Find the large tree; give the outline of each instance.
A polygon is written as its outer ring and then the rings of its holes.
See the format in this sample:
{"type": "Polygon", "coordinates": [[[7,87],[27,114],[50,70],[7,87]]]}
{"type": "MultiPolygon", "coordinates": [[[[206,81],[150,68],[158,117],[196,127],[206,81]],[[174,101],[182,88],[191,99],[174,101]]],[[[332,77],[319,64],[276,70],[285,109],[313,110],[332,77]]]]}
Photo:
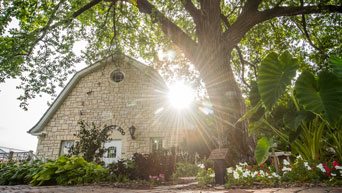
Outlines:
{"type": "MultiPolygon", "coordinates": [[[[1,39],[0,50],[0,82],[11,77],[19,77],[23,81],[19,87],[24,89],[24,93],[21,97],[23,108],[27,105],[26,101],[41,92],[54,93],[56,82],[62,83],[71,71],[71,66],[84,58],[89,63],[102,57],[110,55],[117,50],[136,57],[140,57],[155,64],[161,64],[157,57],[158,50],[172,49],[179,53],[179,58],[171,63],[183,66],[193,64],[205,86],[214,110],[219,146],[228,146],[232,157],[238,160],[251,159],[255,143],[253,137],[249,137],[247,120],[236,125],[237,120],[246,112],[246,105],[241,91],[248,89],[250,80],[257,77],[257,62],[270,50],[280,51],[286,48],[308,63],[318,62],[322,65],[329,54],[341,54],[341,2],[337,0],[215,0],[81,0],[40,1],[33,0],[4,0],[1,5],[0,26],[1,39]],[[88,46],[80,59],[72,51],[73,44],[80,39],[88,40],[88,46]],[[19,27],[10,29],[8,25],[15,17],[19,22],[19,27]],[[238,86],[237,79],[243,84],[238,86]]],[[[304,68],[320,68],[320,66],[306,65],[303,61],[304,68]]]]}

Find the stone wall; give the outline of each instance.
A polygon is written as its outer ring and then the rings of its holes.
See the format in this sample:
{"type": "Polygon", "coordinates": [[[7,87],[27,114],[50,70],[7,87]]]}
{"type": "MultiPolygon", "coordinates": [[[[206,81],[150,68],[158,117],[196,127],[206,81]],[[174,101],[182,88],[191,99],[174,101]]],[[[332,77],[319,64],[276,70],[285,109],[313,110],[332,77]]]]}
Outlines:
{"type": "Polygon", "coordinates": [[[112,132],[111,137],[113,140],[118,139],[122,139],[122,157],[126,158],[136,152],[141,153],[147,153],[151,152],[151,137],[163,137],[165,149],[176,145],[177,141],[182,141],[178,137],[177,123],[169,116],[173,113],[167,109],[166,87],[164,82],[160,78],[151,68],[146,66],[142,68],[130,63],[123,63],[119,67],[113,62],[107,64],[82,78],[72,90],[53,116],[43,130],[47,133],[45,136],[40,136],[37,149],[37,154],[54,160],[59,156],[61,140],[76,140],[74,135],[80,129],[77,121],[82,120],[103,125],[117,125],[121,127],[125,130],[126,136],[117,131],[112,132]],[[123,82],[117,83],[113,82],[110,78],[111,72],[117,69],[121,70],[125,75],[123,82]],[[132,141],[128,128],[133,125],[137,128],[135,133],[136,139],[132,141]]]}

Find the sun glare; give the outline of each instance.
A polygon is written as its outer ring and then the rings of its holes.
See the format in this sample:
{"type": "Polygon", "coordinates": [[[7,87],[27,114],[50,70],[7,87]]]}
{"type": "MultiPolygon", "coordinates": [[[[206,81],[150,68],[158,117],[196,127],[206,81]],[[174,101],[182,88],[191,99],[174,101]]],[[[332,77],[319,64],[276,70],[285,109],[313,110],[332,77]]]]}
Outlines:
{"type": "Polygon", "coordinates": [[[169,86],[169,88],[168,99],[172,106],[178,109],[183,109],[189,107],[192,102],[194,99],[194,92],[192,88],[186,85],[182,82],[177,82],[169,86]]]}

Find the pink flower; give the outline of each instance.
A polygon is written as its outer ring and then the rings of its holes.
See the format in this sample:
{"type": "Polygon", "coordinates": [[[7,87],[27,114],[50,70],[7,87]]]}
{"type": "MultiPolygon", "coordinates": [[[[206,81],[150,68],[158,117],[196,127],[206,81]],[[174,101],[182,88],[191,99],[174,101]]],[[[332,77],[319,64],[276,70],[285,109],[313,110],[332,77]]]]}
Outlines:
{"type": "Polygon", "coordinates": [[[165,178],[165,175],[163,174],[159,174],[160,179],[161,178],[165,178]]]}
{"type": "Polygon", "coordinates": [[[159,178],[157,176],[156,180],[159,181],[159,178]]]}
{"type": "Polygon", "coordinates": [[[152,177],[150,174],[149,176],[150,180],[152,177]]]}

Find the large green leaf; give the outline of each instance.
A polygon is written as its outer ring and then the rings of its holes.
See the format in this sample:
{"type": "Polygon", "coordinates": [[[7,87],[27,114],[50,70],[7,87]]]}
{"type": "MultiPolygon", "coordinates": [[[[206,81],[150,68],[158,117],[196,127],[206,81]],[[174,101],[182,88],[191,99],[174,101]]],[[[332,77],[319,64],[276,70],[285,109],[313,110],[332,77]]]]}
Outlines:
{"type": "Polygon", "coordinates": [[[287,50],[279,56],[275,53],[270,53],[261,63],[258,79],[258,89],[262,100],[269,111],[278,100],[280,96],[284,93],[287,86],[289,85],[296,74],[296,70],[298,69],[298,63],[297,59],[292,58],[291,54],[287,50]]]}
{"type": "Polygon", "coordinates": [[[319,73],[317,81],[313,74],[305,70],[301,75],[296,82],[295,89],[297,99],[298,98],[299,102],[305,109],[314,113],[320,115],[329,122],[330,125],[334,126],[338,122],[341,117],[342,113],[342,80],[337,77],[334,73],[327,71],[323,71],[319,73]]]}
{"type": "Polygon", "coordinates": [[[292,131],[296,131],[298,127],[301,123],[301,121],[305,119],[307,116],[307,111],[302,110],[302,111],[293,112],[289,112],[284,115],[283,117],[283,121],[286,127],[292,131]]]}
{"type": "Polygon", "coordinates": [[[338,57],[334,56],[332,56],[331,58],[330,56],[328,63],[329,63],[329,67],[333,69],[333,71],[337,77],[341,79],[342,77],[342,59],[338,57]]]}
{"type": "Polygon", "coordinates": [[[258,164],[259,165],[265,162],[268,158],[269,154],[269,150],[272,146],[273,144],[273,140],[271,140],[269,141],[266,137],[262,137],[258,142],[256,147],[255,150],[255,158],[258,164]]]}

